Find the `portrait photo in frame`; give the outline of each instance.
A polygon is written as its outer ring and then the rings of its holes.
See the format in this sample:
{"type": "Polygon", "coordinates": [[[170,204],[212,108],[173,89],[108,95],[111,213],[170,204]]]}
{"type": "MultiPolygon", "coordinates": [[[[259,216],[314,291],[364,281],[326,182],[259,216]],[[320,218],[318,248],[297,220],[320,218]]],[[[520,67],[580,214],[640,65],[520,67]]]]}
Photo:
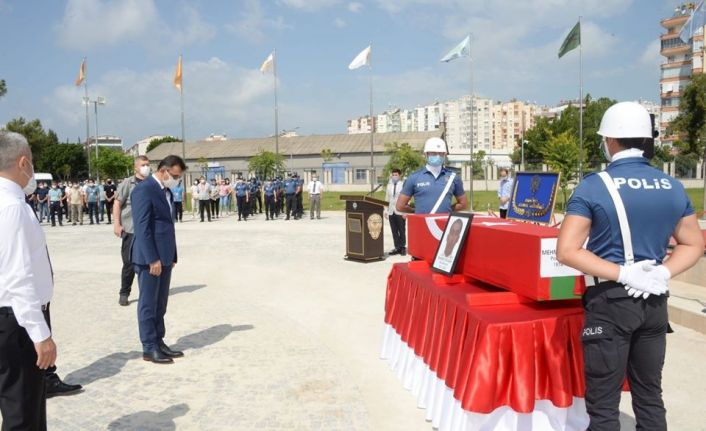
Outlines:
{"type": "Polygon", "coordinates": [[[447,223],[437,249],[432,266],[433,271],[448,275],[453,275],[455,269],[460,255],[462,251],[468,235],[473,217],[472,213],[453,212],[449,216],[447,223]]]}

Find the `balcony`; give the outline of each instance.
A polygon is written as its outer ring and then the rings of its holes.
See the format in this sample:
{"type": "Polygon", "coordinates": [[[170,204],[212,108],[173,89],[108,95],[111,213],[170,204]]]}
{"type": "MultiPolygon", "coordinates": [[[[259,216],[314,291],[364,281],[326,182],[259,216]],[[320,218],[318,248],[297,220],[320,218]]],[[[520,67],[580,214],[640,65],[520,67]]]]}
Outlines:
{"type": "Polygon", "coordinates": [[[661,20],[660,24],[667,29],[680,26],[684,24],[689,18],[689,13],[686,14],[682,14],[661,20]]]}

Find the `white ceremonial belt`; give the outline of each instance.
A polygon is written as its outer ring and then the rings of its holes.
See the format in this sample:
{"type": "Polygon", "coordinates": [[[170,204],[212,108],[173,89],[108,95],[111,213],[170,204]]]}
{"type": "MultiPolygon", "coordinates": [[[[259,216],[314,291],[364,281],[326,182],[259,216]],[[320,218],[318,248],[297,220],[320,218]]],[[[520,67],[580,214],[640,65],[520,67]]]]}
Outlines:
{"type": "Polygon", "coordinates": [[[589,275],[584,275],[585,283],[586,287],[592,287],[596,286],[601,283],[607,282],[612,280],[610,280],[606,279],[589,275]]]}

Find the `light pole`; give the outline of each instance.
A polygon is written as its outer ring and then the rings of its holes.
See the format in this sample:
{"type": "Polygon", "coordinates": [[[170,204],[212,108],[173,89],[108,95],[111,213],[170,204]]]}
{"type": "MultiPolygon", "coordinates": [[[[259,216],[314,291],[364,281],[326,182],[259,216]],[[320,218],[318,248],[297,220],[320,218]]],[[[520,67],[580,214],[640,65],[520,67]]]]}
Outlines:
{"type": "Polygon", "coordinates": [[[521,151],[521,163],[520,168],[521,170],[525,169],[524,167],[525,163],[524,152],[524,146],[529,142],[523,139],[522,138],[521,151]]]}
{"type": "Polygon", "coordinates": [[[96,161],[95,165],[95,169],[96,183],[100,182],[99,181],[98,158],[98,105],[105,105],[107,102],[105,98],[101,96],[97,96],[95,100],[92,100],[87,97],[84,97],[84,103],[88,104],[92,103],[94,104],[95,126],[95,136],[94,140],[96,161]]]}

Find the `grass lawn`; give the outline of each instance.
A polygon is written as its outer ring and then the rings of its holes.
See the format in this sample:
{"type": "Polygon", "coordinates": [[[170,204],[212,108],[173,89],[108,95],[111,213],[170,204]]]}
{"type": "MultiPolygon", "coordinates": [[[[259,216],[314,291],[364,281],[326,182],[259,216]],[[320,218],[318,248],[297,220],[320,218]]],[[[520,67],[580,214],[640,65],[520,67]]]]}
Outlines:
{"type": "MultiPolygon", "coordinates": [[[[474,191],[474,209],[477,211],[485,211],[490,208],[497,213],[497,193],[494,191],[474,191]]],[[[334,210],[336,211],[345,209],[344,201],[340,200],[340,195],[366,195],[362,192],[350,192],[346,193],[338,192],[328,192],[323,195],[321,206],[322,210],[329,211],[334,210]]],[[[687,189],[687,192],[698,214],[703,212],[704,208],[703,203],[704,192],[702,188],[697,189],[687,189]]],[[[557,204],[556,208],[558,212],[563,212],[564,203],[562,194],[560,190],[557,196],[557,204]]],[[[185,211],[191,211],[191,200],[190,195],[185,203],[185,211]]],[[[385,192],[379,191],[372,196],[383,201],[385,192]]],[[[308,194],[304,193],[304,200],[305,208],[308,208],[308,194]]]]}

